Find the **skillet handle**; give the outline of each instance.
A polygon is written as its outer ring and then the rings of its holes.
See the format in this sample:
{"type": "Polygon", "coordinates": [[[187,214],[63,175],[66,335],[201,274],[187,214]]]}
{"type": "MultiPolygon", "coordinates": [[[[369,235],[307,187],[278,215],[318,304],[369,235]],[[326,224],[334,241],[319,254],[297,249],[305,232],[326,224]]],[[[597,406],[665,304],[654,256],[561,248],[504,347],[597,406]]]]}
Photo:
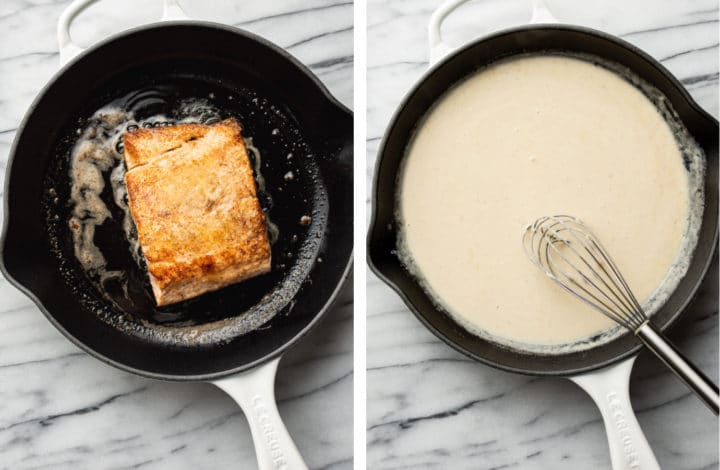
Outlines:
{"type": "Polygon", "coordinates": [[[660,470],[659,465],[646,439],[633,411],[629,396],[629,385],[631,372],[636,356],[615,365],[593,372],[568,378],[587,392],[599,408],[603,419],[609,444],[612,466],[613,470],[660,470]]]}
{"type": "MultiPolygon", "coordinates": [[[[66,7],[61,14],[58,20],[57,29],[57,34],[60,56],[60,66],[64,65],[73,58],[86,49],[74,43],[70,35],[70,26],[75,17],[77,16],[87,8],[99,0],[74,0],[71,4],[66,7]]],[[[176,0],[163,0],[163,15],[160,20],[162,21],[173,20],[182,20],[189,19],[176,0]]]]}
{"type": "MultiPolygon", "coordinates": [[[[442,41],[441,29],[442,23],[447,16],[460,6],[470,0],[446,0],[435,10],[430,19],[428,27],[429,49],[429,60],[431,65],[437,62],[450,53],[454,48],[448,45],[442,41]]],[[[558,23],[559,21],[553,16],[543,0],[531,0],[532,9],[532,13],[529,24],[546,23],[558,23]]]]}
{"type": "Polygon", "coordinates": [[[303,459],[284,425],[278,412],[274,394],[274,382],[279,358],[251,370],[234,376],[212,382],[223,390],[235,400],[243,411],[248,421],[255,447],[259,470],[308,470],[303,459]]]}

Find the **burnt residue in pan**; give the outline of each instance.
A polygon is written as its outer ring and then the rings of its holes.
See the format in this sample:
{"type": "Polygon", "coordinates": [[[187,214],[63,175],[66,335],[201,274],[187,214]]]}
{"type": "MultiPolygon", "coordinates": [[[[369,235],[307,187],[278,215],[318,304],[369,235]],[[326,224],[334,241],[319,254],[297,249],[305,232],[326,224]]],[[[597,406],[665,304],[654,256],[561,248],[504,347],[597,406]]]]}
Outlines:
{"type": "Polygon", "coordinates": [[[107,322],[141,339],[185,346],[211,344],[226,341],[258,328],[268,327],[277,314],[291,314],[294,296],[310,281],[308,276],[322,249],[328,208],[327,197],[314,154],[288,110],[253,90],[237,87],[227,88],[219,81],[183,76],[119,92],[111,91],[70,125],[57,147],[57,155],[46,172],[44,206],[47,221],[49,242],[58,260],[64,278],[82,300],[85,307],[107,322]],[[128,213],[124,184],[123,133],[139,127],[158,127],[184,122],[212,123],[232,116],[241,123],[255,174],[260,202],[267,218],[273,258],[271,272],[187,301],[159,308],[155,305],[132,220],[128,213]]]}

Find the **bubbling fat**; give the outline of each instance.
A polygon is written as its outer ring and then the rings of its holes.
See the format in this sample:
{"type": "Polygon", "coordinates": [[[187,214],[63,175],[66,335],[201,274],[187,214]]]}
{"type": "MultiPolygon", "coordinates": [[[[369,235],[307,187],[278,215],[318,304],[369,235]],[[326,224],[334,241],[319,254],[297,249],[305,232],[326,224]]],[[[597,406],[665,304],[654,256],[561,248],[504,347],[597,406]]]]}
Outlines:
{"type": "Polygon", "coordinates": [[[424,117],[409,145],[399,173],[398,210],[400,259],[439,306],[469,331],[505,347],[538,354],[559,354],[592,348],[623,334],[622,328],[562,290],[527,260],[520,241],[524,227],[542,215],[567,214],[583,219],[600,238],[650,315],[663,305],[687,271],[697,240],[703,212],[704,156],[664,96],[627,69],[594,57],[548,53],[507,58],[480,70],[449,90],[424,117]]]}

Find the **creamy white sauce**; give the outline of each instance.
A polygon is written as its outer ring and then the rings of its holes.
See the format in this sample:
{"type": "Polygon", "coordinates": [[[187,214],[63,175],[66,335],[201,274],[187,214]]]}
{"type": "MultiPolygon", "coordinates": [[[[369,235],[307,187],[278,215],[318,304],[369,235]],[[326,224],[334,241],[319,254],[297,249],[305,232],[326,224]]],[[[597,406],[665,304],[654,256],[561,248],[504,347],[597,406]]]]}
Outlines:
{"type": "Polygon", "coordinates": [[[564,292],[528,261],[521,245],[523,227],[543,215],[568,214],[583,219],[600,238],[651,315],[665,301],[685,273],[697,240],[702,211],[704,156],[658,91],[618,66],[556,55],[523,56],[499,62],[470,76],[443,96],[425,117],[410,144],[401,169],[398,207],[400,256],[438,304],[471,332],[512,348],[550,354],[585,349],[609,340],[623,332],[610,320],[564,292]]]}

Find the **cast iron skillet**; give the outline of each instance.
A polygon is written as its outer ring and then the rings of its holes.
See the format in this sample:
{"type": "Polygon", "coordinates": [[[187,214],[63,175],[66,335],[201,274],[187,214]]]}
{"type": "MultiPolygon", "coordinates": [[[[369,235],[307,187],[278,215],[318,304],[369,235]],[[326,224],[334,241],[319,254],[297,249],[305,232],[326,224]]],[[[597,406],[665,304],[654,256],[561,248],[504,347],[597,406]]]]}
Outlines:
{"type": "MultiPolygon", "coordinates": [[[[635,357],[642,344],[633,335],[625,334],[610,342],[588,350],[557,355],[536,355],[507,348],[469,333],[434,303],[416,280],[403,266],[397,254],[398,226],[395,216],[400,164],[417,125],[431,106],[454,84],[480,68],[500,59],[519,54],[554,51],[592,55],[625,66],[664,93],[689,131],[705,152],[707,163],[705,182],[705,206],[699,240],[688,272],[662,308],[654,314],[653,323],[662,329],[668,328],[688,307],[695,296],[713,260],[717,260],[718,219],[718,123],[695,103],[678,80],[653,58],[627,42],[601,32],[577,26],[546,24],[535,24],[500,31],[465,45],[442,59],[421,78],[405,97],[388,126],[379,150],[372,193],[372,216],[368,237],[368,264],[381,279],[397,292],[417,318],[440,339],[463,354],[493,367],[511,372],[539,376],[564,376],[574,381],[589,393],[601,410],[609,440],[613,469],[641,468],[646,469],[660,468],[633,414],[628,392],[629,377],[635,357]]],[[[447,52],[447,47],[440,41],[440,25],[444,17],[466,0],[448,0],[440,6],[431,19],[430,30],[431,59],[436,52],[447,52]]],[[[532,23],[555,22],[541,1],[535,0],[532,23]]]]}
{"type": "MultiPolygon", "coordinates": [[[[135,28],[98,43],[63,67],[40,93],[20,125],[10,154],[5,185],[2,270],[8,280],[32,299],[55,326],[75,344],[104,362],[142,376],[171,380],[216,380],[267,363],[298,341],[325,314],[349,272],[352,256],[352,113],[334,99],[306,67],[282,49],[251,33],[214,23],[175,21],[135,28]],[[76,139],[76,130],[83,127],[96,109],[129,93],[124,103],[146,116],[166,112],[184,98],[211,98],[224,117],[236,117],[262,154],[262,172],[269,191],[260,201],[272,221],[279,226],[280,236],[272,248],[273,272],[189,301],[158,309],[153,305],[145,273],[132,260],[117,217],[100,228],[94,239],[111,264],[129,274],[130,298],[111,293],[109,301],[89,279],[74,256],[68,227],[68,155],[76,139]],[[303,214],[313,217],[309,225],[299,224],[303,214]],[[255,321],[254,330],[245,333],[246,323],[255,321]],[[289,170],[295,175],[293,181],[285,181],[289,170]]],[[[64,14],[67,23],[91,1],[79,0],[64,14]]]]}
{"type": "MultiPolygon", "coordinates": [[[[102,42],[61,69],[35,100],[19,129],[11,151],[6,180],[5,221],[2,254],[3,269],[8,278],[33,299],[64,334],[96,357],[137,374],[166,379],[201,380],[216,378],[243,370],[277,355],[297,340],[321,315],[347,273],[352,251],[352,212],[345,210],[352,203],[352,115],[336,101],[310,72],[287,53],[264,40],[243,31],[216,24],[175,22],[137,28],[102,42]],[[66,227],[56,227],[44,212],[49,185],[59,194],[60,207],[47,209],[66,217],[67,166],[57,164],[66,162],[76,128],[104,103],[140,87],[180,83],[179,97],[225,93],[236,98],[221,105],[228,115],[238,116],[246,134],[251,135],[263,154],[263,173],[273,199],[269,217],[280,226],[280,237],[273,247],[274,268],[279,275],[263,276],[214,293],[186,306],[160,309],[137,302],[126,309],[144,320],[156,313],[171,312],[191,321],[193,316],[182,311],[195,308],[211,320],[242,314],[261,301],[257,298],[282,283],[292,264],[308,262],[286,257],[289,251],[303,246],[307,234],[321,237],[309,252],[311,269],[299,293],[277,305],[278,310],[293,308],[284,315],[275,315],[267,326],[226,343],[195,345],[180,338],[143,338],[106,323],[93,308],[118,310],[97,293],[74,258],[66,227]],[[319,169],[317,180],[300,181],[305,175],[298,175],[296,185],[285,184],[283,177],[289,170],[301,171],[311,160],[319,169]],[[61,260],[51,249],[47,234],[59,231],[61,260]],[[301,215],[317,213],[318,228],[300,226],[301,215]],[[78,294],[82,289],[90,292],[91,300],[78,294]],[[270,105],[252,103],[257,97],[270,105]],[[285,192],[275,192],[272,187],[282,187],[285,192]],[[276,111],[265,112],[272,105],[276,111]],[[289,163],[287,153],[294,153],[289,163]],[[285,269],[275,265],[285,262],[285,269]]],[[[129,251],[121,242],[113,239],[106,251],[121,252],[130,268],[129,251]]]]}
{"type": "Polygon", "coordinates": [[[444,312],[436,308],[428,295],[402,265],[396,253],[398,230],[395,214],[399,166],[415,128],[426,112],[448,88],[474,71],[501,58],[523,53],[558,51],[591,54],[626,66],[665,94],[692,135],[703,149],[707,158],[705,209],[698,243],[688,272],[666,304],[653,316],[655,324],[664,329],[681,314],[695,294],[715,253],[717,238],[718,123],[694,102],[682,86],[662,65],[634,46],[604,33],[574,26],[541,25],[515,28],[496,33],[463,47],[429,71],[406,96],[390,123],[380,147],[372,195],[372,217],[368,240],[368,261],[374,272],[399,293],[408,306],[426,326],[451,346],[475,359],[495,367],[513,372],[535,375],[572,375],[604,367],[636,352],[642,345],[631,335],[625,335],[607,344],[587,351],[558,355],[532,355],[502,347],[469,333],[444,312]]]}

